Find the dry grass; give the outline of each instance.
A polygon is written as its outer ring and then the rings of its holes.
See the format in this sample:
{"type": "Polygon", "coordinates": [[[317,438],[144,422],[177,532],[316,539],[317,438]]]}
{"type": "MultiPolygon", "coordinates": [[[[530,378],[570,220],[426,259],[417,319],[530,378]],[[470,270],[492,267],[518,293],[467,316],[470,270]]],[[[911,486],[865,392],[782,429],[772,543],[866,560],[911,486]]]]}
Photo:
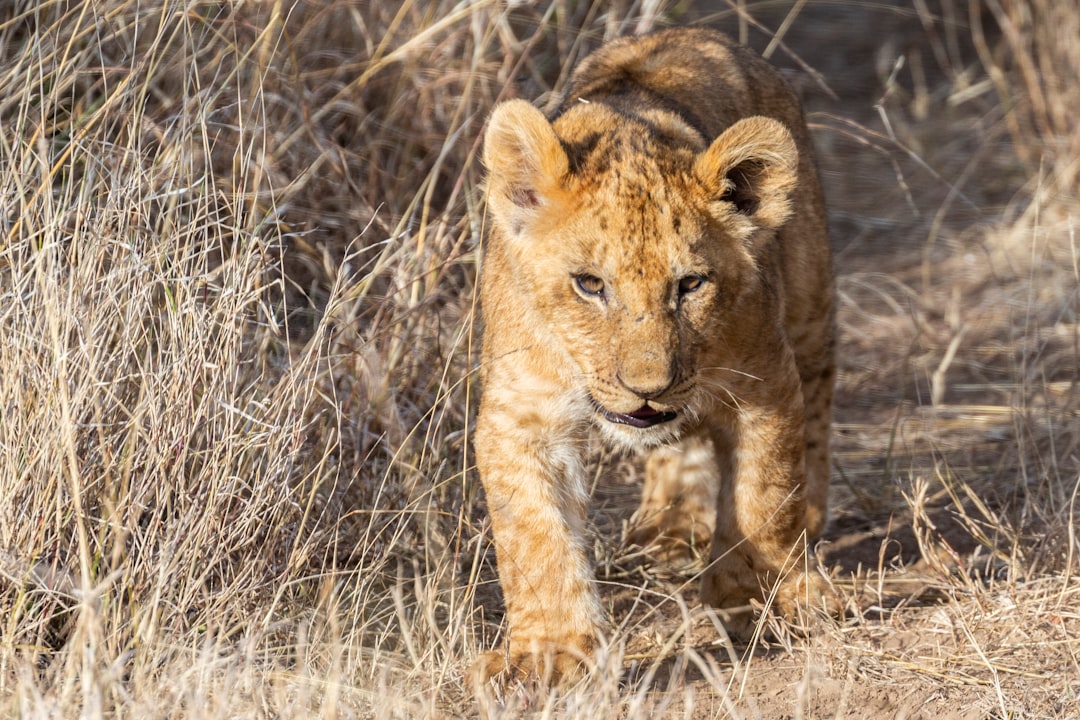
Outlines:
{"type": "Polygon", "coordinates": [[[459,717],[478,713],[462,674],[478,650],[497,642],[500,614],[482,508],[468,454],[476,254],[483,229],[476,142],[486,113],[501,96],[543,98],[565,79],[565,70],[604,38],[676,20],[712,20],[754,38],[753,23],[782,31],[775,57],[792,53],[841,93],[834,103],[805,82],[834,216],[843,335],[834,529],[821,549],[853,616],[803,639],[786,633],[755,654],[725,644],[721,624],[693,602],[693,579],[659,577],[612,543],[635,500],[626,463],[605,458],[596,492],[597,556],[618,631],[595,679],[564,696],[514,695],[488,713],[612,717],[876,716],[1073,717],[1080,715],[1080,598],[1077,593],[1078,373],[1080,106],[1073,69],[1080,66],[1080,11],[1056,0],[850,5],[734,2],[712,17],[694,3],[487,2],[299,3],[68,2],[10,2],[0,10],[0,513],[0,711],[10,717],[459,717]],[[863,55],[866,85],[828,69],[844,52],[863,55]],[[882,43],[851,37],[848,12],[882,23],[882,43]]]}

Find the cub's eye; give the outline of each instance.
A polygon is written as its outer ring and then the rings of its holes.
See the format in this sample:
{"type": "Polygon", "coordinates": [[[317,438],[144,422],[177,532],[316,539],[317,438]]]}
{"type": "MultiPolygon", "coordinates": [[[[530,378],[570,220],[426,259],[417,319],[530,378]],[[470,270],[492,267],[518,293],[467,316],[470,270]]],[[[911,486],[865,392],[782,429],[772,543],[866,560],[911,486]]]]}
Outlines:
{"type": "Polygon", "coordinates": [[[678,283],[678,293],[680,297],[694,292],[701,288],[705,281],[705,277],[698,275],[690,275],[680,279],[678,283]]]}
{"type": "Polygon", "coordinates": [[[595,276],[587,274],[580,274],[573,277],[577,289],[584,295],[594,297],[602,297],[605,286],[603,280],[595,276]]]}

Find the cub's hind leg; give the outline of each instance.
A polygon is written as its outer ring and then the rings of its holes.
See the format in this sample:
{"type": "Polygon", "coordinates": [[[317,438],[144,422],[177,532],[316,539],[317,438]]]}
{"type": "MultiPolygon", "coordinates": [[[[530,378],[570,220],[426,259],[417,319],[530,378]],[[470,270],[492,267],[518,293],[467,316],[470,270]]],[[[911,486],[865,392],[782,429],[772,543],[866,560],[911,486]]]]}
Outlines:
{"type": "Polygon", "coordinates": [[[830,296],[818,300],[820,308],[805,324],[802,331],[791,338],[796,345],[796,357],[803,398],[805,425],[806,515],[806,532],[808,538],[814,538],[824,531],[828,518],[827,506],[831,470],[830,455],[830,439],[832,404],[836,373],[835,352],[835,320],[830,296]]]}
{"type": "Polygon", "coordinates": [[[823,532],[828,520],[828,497],[831,468],[830,459],[830,441],[831,411],[835,372],[835,368],[830,355],[827,366],[813,369],[812,376],[803,378],[802,386],[805,404],[806,530],[807,538],[815,538],[823,532]]]}
{"type": "MultiPolygon", "coordinates": [[[[788,306],[790,316],[787,322],[787,331],[795,359],[803,402],[805,451],[806,501],[805,529],[808,538],[814,538],[824,531],[828,518],[828,496],[831,471],[830,440],[832,404],[836,375],[836,326],[834,292],[826,258],[819,260],[817,280],[808,275],[809,288],[800,288],[798,297],[788,306]]],[[[816,245],[827,248],[828,242],[822,226],[816,245]]]]}
{"type": "Polygon", "coordinates": [[[717,462],[712,441],[700,435],[689,435],[676,444],[655,448],[647,458],[641,504],[633,517],[627,541],[647,549],[650,556],[659,561],[674,566],[688,564],[707,558],[709,544],[714,530],[718,487],[717,462]]]}

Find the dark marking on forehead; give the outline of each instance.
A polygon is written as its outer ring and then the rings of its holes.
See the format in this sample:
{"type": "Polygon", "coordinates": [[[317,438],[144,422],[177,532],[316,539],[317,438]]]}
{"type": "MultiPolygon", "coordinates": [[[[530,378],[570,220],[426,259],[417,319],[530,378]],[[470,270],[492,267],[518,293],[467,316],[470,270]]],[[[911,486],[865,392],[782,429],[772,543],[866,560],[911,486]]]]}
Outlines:
{"type": "Polygon", "coordinates": [[[601,138],[601,133],[594,131],[572,141],[559,139],[568,158],[570,172],[574,174],[580,173],[590,155],[594,153],[601,138]]]}
{"type": "Polygon", "coordinates": [[[657,124],[650,118],[640,116],[627,107],[623,113],[606,102],[596,102],[615,113],[600,129],[571,128],[568,137],[560,137],[560,142],[567,156],[570,174],[579,177],[590,177],[612,173],[617,180],[621,180],[626,169],[641,175],[651,175],[645,164],[652,166],[658,162],[667,167],[685,163],[695,150],[687,142],[687,137],[657,124]]]}

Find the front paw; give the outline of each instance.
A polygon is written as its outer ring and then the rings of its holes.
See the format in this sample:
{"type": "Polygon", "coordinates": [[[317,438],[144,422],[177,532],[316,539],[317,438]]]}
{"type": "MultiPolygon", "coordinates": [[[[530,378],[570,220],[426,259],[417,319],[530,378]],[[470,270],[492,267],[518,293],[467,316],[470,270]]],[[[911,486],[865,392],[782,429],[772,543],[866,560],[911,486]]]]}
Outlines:
{"type": "Polygon", "coordinates": [[[843,605],[833,586],[818,572],[812,569],[807,572],[792,573],[778,586],[774,600],[774,606],[777,613],[789,622],[806,627],[813,618],[822,616],[839,617],[843,612],[843,605]]]}
{"type": "Polygon", "coordinates": [[[830,584],[815,570],[803,571],[791,570],[778,581],[775,573],[755,574],[750,562],[715,562],[702,580],[702,601],[720,610],[727,630],[733,638],[747,643],[755,636],[759,611],[763,608],[801,628],[808,629],[823,615],[836,617],[842,614],[842,604],[830,584]]]}
{"type": "Polygon", "coordinates": [[[524,640],[512,640],[506,648],[486,652],[480,655],[471,668],[470,676],[474,689],[478,692],[491,685],[492,681],[501,687],[515,681],[531,685],[550,687],[569,685],[582,678],[593,666],[593,653],[596,642],[591,638],[580,638],[569,642],[555,643],[548,641],[524,640]]]}

